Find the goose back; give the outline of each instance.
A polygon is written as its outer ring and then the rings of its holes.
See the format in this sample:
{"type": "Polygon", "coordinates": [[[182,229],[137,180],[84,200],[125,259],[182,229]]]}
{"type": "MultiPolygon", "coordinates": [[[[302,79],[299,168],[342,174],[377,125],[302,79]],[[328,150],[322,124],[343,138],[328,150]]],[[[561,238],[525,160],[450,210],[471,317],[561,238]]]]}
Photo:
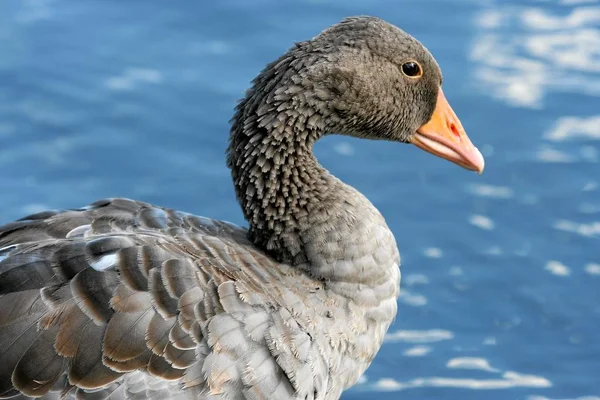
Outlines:
{"type": "MultiPolygon", "coordinates": [[[[222,398],[250,399],[271,398],[329,399],[338,397],[343,389],[354,381],[330,380],[331,373],[341,369],[345,361],[340,354],[359,341],[359,333],[342,328],[352,310],[339,307],[345,304],[341,296],[327,289],[327,283],[310,277],[297,268],[275,262],[248,241],[246,230],[229,223],[195,216],[127,199],[106,199],[82,209],[35,214],[0,228],[0,399],[20,395],[50,398],[59,394],[75,398],[222,398]]],[[[363,371],[375,353],[365,356],[363,371]]]]}

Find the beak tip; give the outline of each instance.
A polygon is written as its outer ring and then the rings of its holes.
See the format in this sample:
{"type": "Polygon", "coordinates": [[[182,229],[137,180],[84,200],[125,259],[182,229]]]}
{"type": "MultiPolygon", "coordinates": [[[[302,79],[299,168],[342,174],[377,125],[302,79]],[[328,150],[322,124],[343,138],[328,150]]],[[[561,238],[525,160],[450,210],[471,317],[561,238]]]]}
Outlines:
{"type": "Polygon", "coordinates": [[[480,149],[475,148],[476,154],[476,160],[475,164],[476,172],[480,175],[482,174],[485,168],[485,160],[482,154],[479,150],[480,149]]]}

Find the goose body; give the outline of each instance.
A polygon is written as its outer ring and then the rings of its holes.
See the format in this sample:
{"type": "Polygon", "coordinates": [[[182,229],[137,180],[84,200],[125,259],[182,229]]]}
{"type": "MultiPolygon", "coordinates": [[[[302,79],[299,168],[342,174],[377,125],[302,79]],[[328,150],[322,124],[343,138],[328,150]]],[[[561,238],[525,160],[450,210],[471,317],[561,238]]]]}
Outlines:
{"type": "Polygon", "coordinates": [[[395,239],[380,213],[361,193],[336,179],[318,164],[312,153],[312,144],[325,134],[334,132],[369,138],[411,143],[473,170],[483,170],[483,159],[467,138],[439,88],[441,76],[433,58],[416,40],[397,28],[377,18],[361,17],[346,19],[309,41],[300,43],[264,69],[237,108],[232,127],[227,161],[248,228],[127,199],[105,199],[80,209],[42,212],[0,227],[0,398],[170,399],[336,399],[361,376],[373,360],[396,313],[400,279],[400,259],[395,239]],[[412,75],[416,64],[422,75],[412,75]]]}

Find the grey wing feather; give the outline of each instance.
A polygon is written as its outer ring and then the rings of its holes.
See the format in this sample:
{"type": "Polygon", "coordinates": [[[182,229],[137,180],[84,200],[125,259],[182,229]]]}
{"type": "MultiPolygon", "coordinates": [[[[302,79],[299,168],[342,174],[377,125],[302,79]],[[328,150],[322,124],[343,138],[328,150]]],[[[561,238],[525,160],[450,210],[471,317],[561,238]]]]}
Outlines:
{"type": "Polygon", "coordinates": [[[299,278],[297,290],[283,289],[278,284],[295,273],[291,268],[278,265],[247,242],[245,230],[228,223],[190,215],[126,199],[100,200],[83,209],[35,214],[0,228],[0,398],[25,398],[29,397],[93,399],[168,398],[244,399],[327,398],[328,382],[327,354],[306,331],[306,325],[318,323],[318,316],[310,313],[300,318],[296,308],[307,309],[300,292],[307,289],[299,278]]]}

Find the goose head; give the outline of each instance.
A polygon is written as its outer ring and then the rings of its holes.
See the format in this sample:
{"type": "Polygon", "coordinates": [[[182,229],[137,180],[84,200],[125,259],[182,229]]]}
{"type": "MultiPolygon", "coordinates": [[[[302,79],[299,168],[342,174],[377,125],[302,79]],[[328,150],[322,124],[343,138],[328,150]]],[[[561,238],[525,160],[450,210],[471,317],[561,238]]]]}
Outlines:
{"type": "Polygon", "coordinates": [[[303,50],[305,70],[301,76],[313,86],[306,102],[312,108],[323,114],[328,125],[325,131],[372,139],[388,140],[412,144],[428,152],[471,170],[481,173],[484,168],[484,158],[478,149],[472,144],[461,123],[446,98],[442,89],[442,73],[433,56],[421,43],[402,30],[378,18],[372,17],[352,17],[327,29],[311,40],[297,45],[303,50]]]}

